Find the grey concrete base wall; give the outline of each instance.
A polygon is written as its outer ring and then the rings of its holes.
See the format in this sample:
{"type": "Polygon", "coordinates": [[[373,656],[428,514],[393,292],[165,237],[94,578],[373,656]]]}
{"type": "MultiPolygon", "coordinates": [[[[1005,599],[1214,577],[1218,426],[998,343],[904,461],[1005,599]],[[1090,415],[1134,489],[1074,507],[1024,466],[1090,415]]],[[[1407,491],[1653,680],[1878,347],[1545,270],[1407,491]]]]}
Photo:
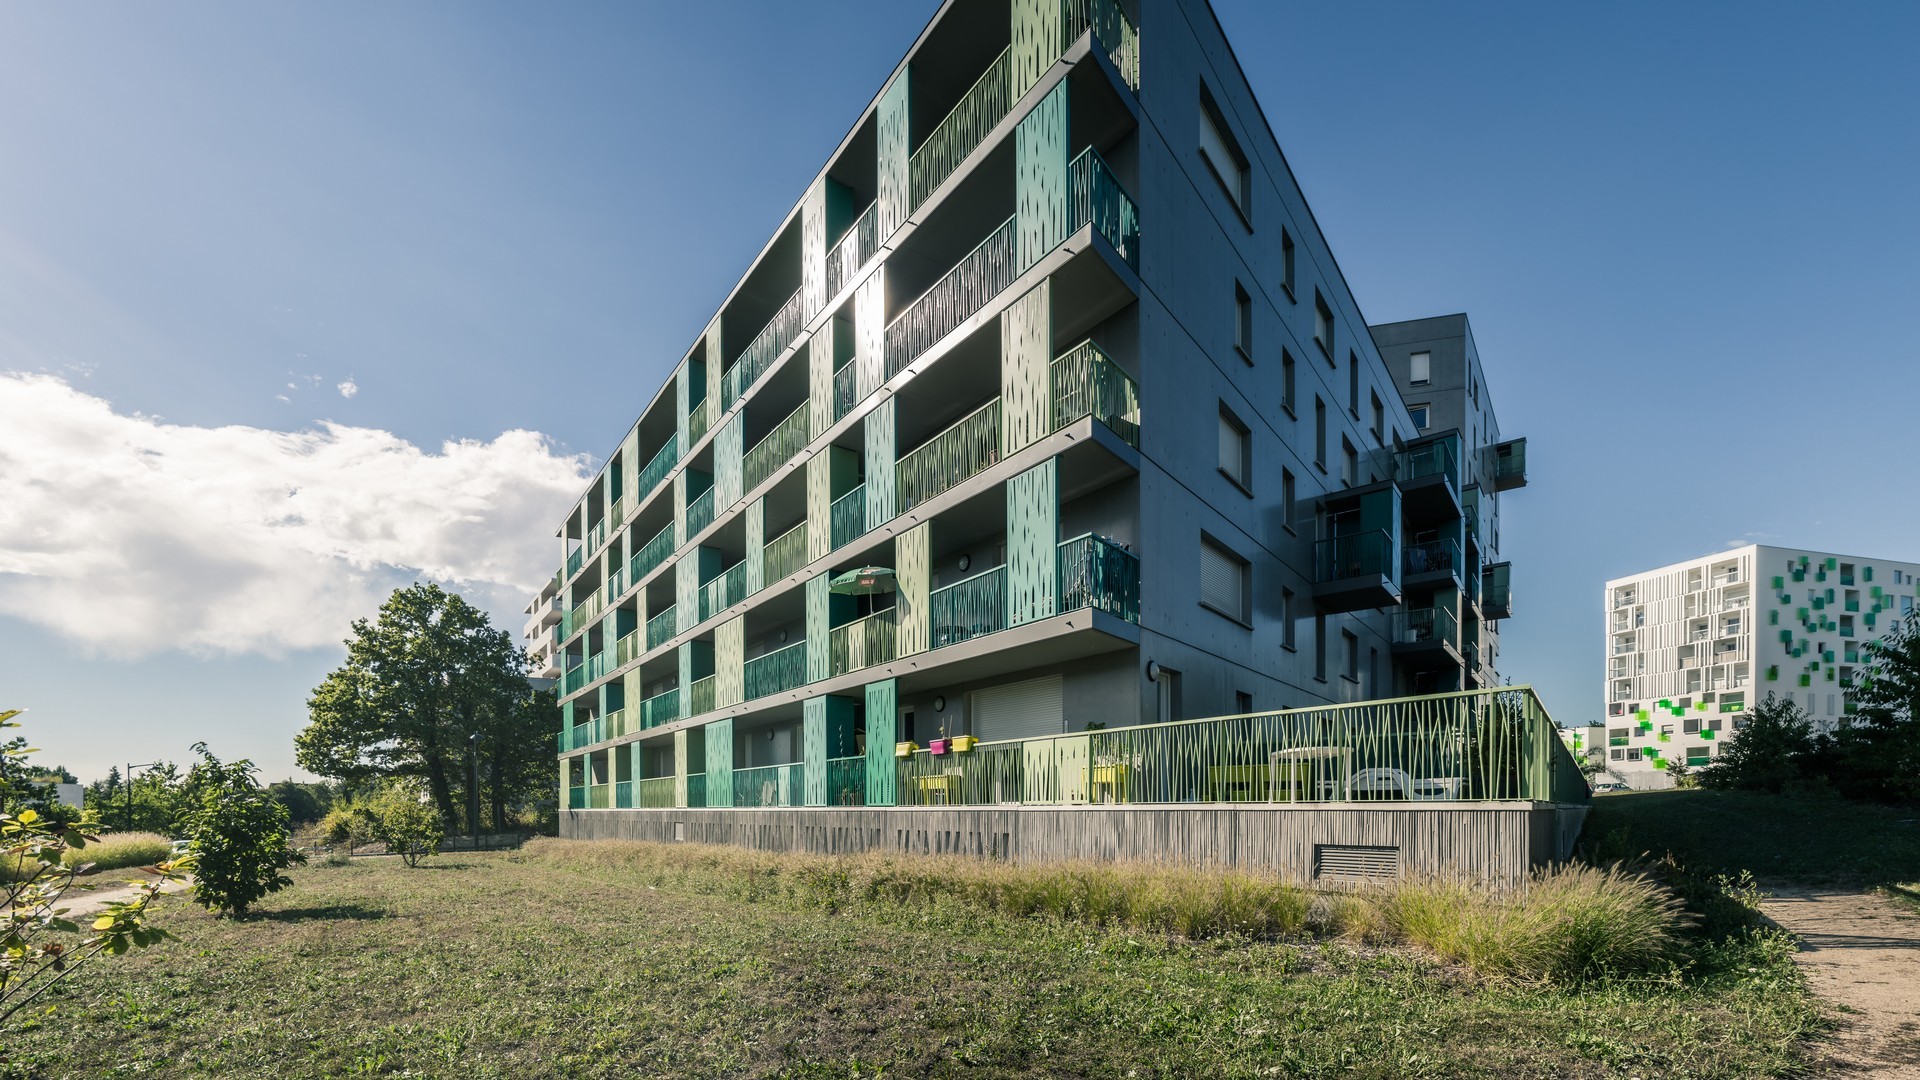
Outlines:
{"type": "Polygon", "coordinates": [[[1142,861],[1261,870],[1304,885],[1340,884],[1354,879],[1331,864],[1341,852],[1390,859],[1399,876],[1463,875],[1504,885],[1519,884],[1532,868],[1566,857],[1583,815],[1545,804],[1457,803],[1322,807],[1214,806],[696,809],[562,811],[559,832],[569,838],[724,844],[768,851],[820,854],[947,854],[1028,862],[1069,859],[1142,861]]]}

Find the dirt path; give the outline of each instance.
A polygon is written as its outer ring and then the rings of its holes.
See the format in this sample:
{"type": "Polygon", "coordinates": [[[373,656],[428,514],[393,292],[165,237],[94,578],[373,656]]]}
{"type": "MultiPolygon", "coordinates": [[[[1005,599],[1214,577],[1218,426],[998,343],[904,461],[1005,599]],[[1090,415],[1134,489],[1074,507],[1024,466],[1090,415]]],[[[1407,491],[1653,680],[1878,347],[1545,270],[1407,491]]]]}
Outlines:
{"type": "MultiPolygon", "coordinates": [[[[91,891],[70,888],[58,906],[68,908],[66,918],[78,921],[82,916],[89,915],[103,908],[107,903],[132,899],[139,886],[129,883],[133,879],[117,871],[101,872],[104,879],[91,891]]],[[[187,882],[172,882],[163,887],[163,893],[175,893],[186,887],[187,882]]]]}
{"type": "Polygon", "coordinates": [[[1814,992],[1844,1008],[1823,1074],[1894,1080],[1920,1080],[1920,918],[1888,898],[1872,893],[1779,887],[1764,904],[1765,914],[1802,939],[1803,948],[1797,959],[1814,992]]]}

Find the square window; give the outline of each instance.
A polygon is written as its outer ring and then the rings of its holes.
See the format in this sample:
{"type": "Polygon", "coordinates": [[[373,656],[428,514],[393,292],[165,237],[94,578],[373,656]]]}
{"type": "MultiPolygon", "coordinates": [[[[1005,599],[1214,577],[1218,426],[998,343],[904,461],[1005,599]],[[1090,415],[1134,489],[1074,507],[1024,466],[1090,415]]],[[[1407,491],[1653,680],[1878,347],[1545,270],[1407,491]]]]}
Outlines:
{"type": "Polygon", "coordinates": [[[1409,405],[1408,410],[1416,431],[1424,432],[1428,429],[1430,421],[1430,406],[1427,404],[1409,405]]]}
{"type": "Polygon", "coordinates": [[[1202,604],[1236,621],[1245,623],[1250,602],[1248,583],[1250,576],[1247,562],[1218,542],[1203,535],[1201,541],[1200,600],[1202,604]]]}

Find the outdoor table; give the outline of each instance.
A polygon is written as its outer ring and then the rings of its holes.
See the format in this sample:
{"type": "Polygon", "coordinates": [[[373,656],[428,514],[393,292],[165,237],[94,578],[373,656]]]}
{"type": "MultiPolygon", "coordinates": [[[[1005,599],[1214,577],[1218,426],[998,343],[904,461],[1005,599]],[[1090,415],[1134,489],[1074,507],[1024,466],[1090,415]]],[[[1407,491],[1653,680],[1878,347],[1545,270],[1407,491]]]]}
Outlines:
{"type": "Polygon", "coordinates": [[[962,772],[958,769],[950,769],[940,774],[916,777],[914,782],[924,797],[923,805],[931,805],[931,796],[938,792],[942,804],[952,805],[954,795],[959,791],[962,772]]]}
{"type": "Polygon", "coordinates": [[[1287,762],[1292,777],[1288,786],[1290,793],[1296,788],[1293,782],[1302,770],[1310,774],[1319,772],[1318,762],[1338,762],[1339,779],[1321,779],[1318,785],[1321,794],[1343,799],[1350,772],[1351,748],[1334,746],[1309,746],[1273,751],[1269,756],[1269,801],[1274,801],[1273,794],[1278,788],[1282,762],[1287,762]],[[1324,790],[1331,785],[1332,792],[1324,790]]]}

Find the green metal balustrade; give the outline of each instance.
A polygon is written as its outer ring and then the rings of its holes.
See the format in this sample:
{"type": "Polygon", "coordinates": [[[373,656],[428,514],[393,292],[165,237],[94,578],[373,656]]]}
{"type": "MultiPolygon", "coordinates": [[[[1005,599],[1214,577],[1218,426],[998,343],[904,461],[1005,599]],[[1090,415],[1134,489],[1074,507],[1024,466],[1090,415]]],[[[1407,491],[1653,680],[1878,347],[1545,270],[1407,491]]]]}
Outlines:
{"type": "Polygon", "coordinates": [[[888,608],[831,629],[829,635],[829,654],[830,676],[837,676],[867,667],[890,662],[897,657],[897,609],[888,608]]]}
{"type": "Polygon", "coordinates": [[[1450,537],[1410,543],[1403,546],[1402,561],[1403,572],[1410,575],[1441,572],[1460,573],[1463,566],[1461,545],[1450,537]]]}
{"type": "Polygon", "coordinates": [[[688,689],[689,699],[686,715],[695,716],[713,711],[715,707],[717,682],[715,676],[709,675],[691,683],[688,689]]]}
{"type": "Polygon", "coordinates": [[[633,783],[629,781],[622,781],[614,783],[613,804],[614,808],[626,809],[634,807],[633,796],[633,783]]]}
{"type": "Polygon", "coordinates": [[[1057,559],[1059,610],[1064,612],[1089,607],[1109,613],[1130,622],[1139,623],[1140,577],[1138,558],[1104,537],[1087,534],[1059,543],[1057,559]]]}
{"type": "Polygon", "coordinates": [[[578,547],[569,553],[566,559],[565,576],[570,579],[582,569],[586,552],[584,547],[578,547]]]}
{"type": "Polygon", "coordinates": [[[990,569],[931,592],[929,598],[930,645],[935,648],[956,644],[1005,629],[1007,625],[1007,587],[1005,566],[990,569]]]}
{"type": "Polygon", "coordinates": [[[687,776],[687,806],[691,808],[703,808],[707,805],[706,794],[706,777],[704,773],[695,773],[687,776]]]}
{"type": "Polygon", "coordinates": [[[886,378],[893,377],[992,300],[1018,277],[1018,260],[1016,218],[1010,217],[901,313],[885,330],[884,347],[886,378]]]}
{"type": "Polygon", "coordinates": [[[681,718],[680,707],[680,689],[674,688],[645,699],[640,704],[641,721],[643,730],[649,729],[673,722],[681,718]]]}
{"type": "Polygon", "coordinates": [[[803,401],[799,406],[772,429],[744,455],[742,468],[743,478],[742,492],[751,492],[804,449],[811,435],[809,428],[810,403],[803,401]]]}
{"type": "Polygon", "coordinates": [[[1137,384],[1095,343],[1089,339],[1073,347],[1052,362],[1050,374],[1053,401],[1052,430],[1058,431],[1084,417],[1091,416],[1105,424],[1130,445],[1138,446],[1140,414],[1137,384]]]}
{"type": "Polygon", "coordinates": [[[722,381],[722,410],[728,408],[746,392],[772,364],[799,333],[804,323],[804,289],[797,289],[782,305],[724,374],[722,381]]]}
{"type": "Polygon", "coordinates": [[[657,648],[672,639],[677,631],[677,604],[666,608],[649,619],[646,625],[646,633],[647,649],[657,648]]]}
{"type": "Polygon", "coordinates": [[[670,776],[643,779],[639,781],[638,807],[652,809],[663,809],[674,808],[676,801],[675,778],[670,776]]]}
{"type": "Polygon", "coordinates": [[[636,483],[636,498],[643,500],[660,483],[666,479],[679,459],[677,434],[669,434],[664,443],[654,454],[638,475],[636,483]]]}
{"type": "Polygon", "coordinates": [[[1458,487],[1458,463],[1454,448],[1450,441],[1444,440],[1407,449],[1394,454],[1396,480],[1403,483],[1434,476],[1442,477],[1451,487],[1458,487]]]}
{"type": "Polygon", "coordinates": [[[710,486],[704,491],[689,500],[685,513],[685,525],[686,535],[690,538],[711,524],[714,518],[714,488],[710,486]]]}
{"type": "Polygon", "coordinates": [[[569,808],[577,810],[587,808],[588,800],[588,790],[583,786],[569,787],[569,808]]]}
{"type": "Polygon", "coordinates": [[[1114,176],[1110,168],[1092,147],[1088,147],[1069,164],[1069,232],[1091,223],[1095,232],[1104,237],[1130,267],[1138,268],[1140,235],[1137,205],[1114,176]]]}
{"type": "Polygon", "coordinates": [[[699,594],[699,620],[703,622],[746,598],[746,565],[743,560],[722,572],[701,586],[699,594]]]}
{"type": "Polygon", "coordinates": [[[1001,399],[996,397],[899,458],[896,468],[896,495],[899,511],[903,512],[957,485],[1000,460],[1001,438],[1001,399]]]}
{"type": "Polygon", "coordinates": [[[786,764],[733,770],[733,806],[737,808],[746,807],[784,807],[804,805],[803,766],[799,763],[786,764]]]}
{"type": "Polygon", "coordinates": [[[831,298],[838,295],[843,288],[852,281],[855,275],[878,251],[877,202],[871,203],[828,254],[826,262],[826,295],[831,298]]]}
{"type": "Polygon", "coordinates": [[[770,585],[801,569],[807,563],[807,521],[802,521],[766,543],[762,553],[763,564],[762,581],[770,585]]]}
{"type": "Polygon", "coordinates": [[[1408,608],[1395,613],[1393,633],[1394,644],[1457,643],[1459,635],[1457,616],[1447,608],[1408,608]]]}
{"type": "Polygon", "coordinates": [[[827,803],[831,806],[860,806],[865,804],[866,759],[863,755],[829,759],[827,763],[827,803]]]}
{"type": "Polygon", "coordinates": [[[749,700],[774,694],[800,686],[807,682],[807,665],[806,642],[800,641],[759,657],[746,661],[743,668],[744,697],[749,700]]]}
{"type": "Polygon", "coordinates": [[[923,749],[896,761],[900,805],[1024,805],[1491,800],[1582,804],[1590,799],[1589,786],[1530,687],[1514,687],[1250,715],[1184,721],[979,744],[970,751],[935,755],[923,749]]]}
{"type": "Polygon", "coordinates": [[[596,809],[605,809],[610,808],[611,800],[611,784],[599,784],[589,787],[589,808],[596,809]]]}
{"type": "Polygon", "coordinates": [[[837,421],[848,415],[859,402],[857,365],[851,359],[833,374],[833,420],[837,421]]]}
{"type": "Polygon", "coordinates": [[[909,161],[909,205],[916,210],[988,136],[996,125],[1008,115],[1016,96],[1013,83],[1012,51],[1010,47],[1001,52],[913,153],[909,161]]]}
{"type": "Polygon", "coordinates": [[[1137,93],[1140,85],[1140,49],[1138,28],[1115,0],[1063,0],[1062,8],[1066,42],[1062,42],[1062,47],[1078,38],[1079,34],[1090,28],[1123,81],[1137,93]]]}
{"type": "Polygon", "coordinates": [[[690,406],[688,420],[688,445],[689,449],[699,441],[708,430],[710,421],[708,399],[704,399],[690,406]]]}
{"type": "Polygon", "coordinates": [[[1375,575],[1393,577],[1392,538],[1383,530],[1370,530],[1363,532],[1328,538],[1316,542],[1316,581],[1325,582],[1375,575]]]}
{"type": "Polygon", "coordinates": [[[671,555],[673,548],[673,530],[670,524],[664,527],[643,545],[629,561],[626,576],[628,585],[637,585],[647,574],[660,565],[671,555]]]}
{"type": "Polygon", "coordinates": [[[835,550],[857,539],[867,531],[865,493],[863,484],[857,486],[833,502],[830,507],[830,547],[835,550]]]}

